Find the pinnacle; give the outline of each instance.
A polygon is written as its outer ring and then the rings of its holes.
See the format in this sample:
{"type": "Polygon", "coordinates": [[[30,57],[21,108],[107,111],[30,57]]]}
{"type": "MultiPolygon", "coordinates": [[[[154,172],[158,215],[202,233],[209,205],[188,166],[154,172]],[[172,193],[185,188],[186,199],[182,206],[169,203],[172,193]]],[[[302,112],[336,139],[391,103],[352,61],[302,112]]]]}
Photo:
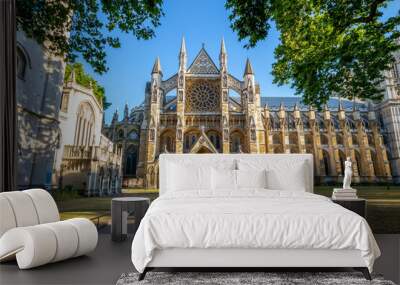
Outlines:
{"type": "Polygon", "coordinates": [[[162,74],[162,71],[159,57],[158,56],[155,62],[152,70],[152,74],[154,73],[158,73],[162,74]]]}
{"type": "Polygon", "coordinates": [[[221,41],[221,46],[220,53],[222,54],[226,54],[226,51],[224,39],[223,37],[221,41]]]}
{"type": "Polygon", "coordinates": [[[180,54],[186,54],[186,49],[185,40],[183,36],[182,38],[180,52],[180,54]]]}
{"type": "Polygon", "coordinates": [[[244,75],[253,74],[254,74],[253,71],[251,64],[249,59],[247,58],[246,64],[245,68],[244,75]]]}

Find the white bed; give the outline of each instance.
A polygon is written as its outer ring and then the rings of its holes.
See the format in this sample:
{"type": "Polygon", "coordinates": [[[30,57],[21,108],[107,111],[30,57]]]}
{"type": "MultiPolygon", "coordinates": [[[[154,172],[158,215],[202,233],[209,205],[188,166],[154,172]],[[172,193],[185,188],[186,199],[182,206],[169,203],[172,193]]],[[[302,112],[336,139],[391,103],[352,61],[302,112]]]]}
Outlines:
{"type": "Polygon", "coordinates": [[[143,219],[135,236],[132,246],[132,262],[143,278],[148,269],[156,267],[346,267],[361,268],[368,279],[374,263],[380,252],[368,224],[362,217],[331,202],[328,198],[313,194],[313,156],[308,154],[234,155],[198,155],[166,154],[160,156],[160,197],[154,201],[143,219]],[[229,185],[229,175],[235,175],[235,185],[229,185]],[[263,188],[258,184],[265,179],[267,183],[263,188]]]}

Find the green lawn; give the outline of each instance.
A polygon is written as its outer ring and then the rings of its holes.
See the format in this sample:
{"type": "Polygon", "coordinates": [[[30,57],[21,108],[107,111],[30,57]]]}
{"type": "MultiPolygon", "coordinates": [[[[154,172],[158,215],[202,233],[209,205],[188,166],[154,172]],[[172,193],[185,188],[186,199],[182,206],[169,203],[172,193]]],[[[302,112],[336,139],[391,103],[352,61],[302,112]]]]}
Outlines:
{"type": "MultiPolygon", "coordinates": [[[[367,215],[367,219],[374,233],[400,233],[400,186],[392,186],[388,189],[384,186],[357,186],[358,192],[358,196],[368,200],[367,215]]],[[[57,201],[58,206],[61,213],[61,219],[67,219],[73,217],[83,217],[92,218],[97,216],[106,214],[106,216],[100,218],[100,223],[105,224],[110,224],[110,209],[111,197],[92,197],[88,198],[78,198],[64,199],[57,201]]],[[[158,195],[157,189],[124,189],[121,196],[136,196],[148,197],[153,201],[158,195]]],[[[314,193],[330,197],[333,186],[318,186],[314,188],[314,193]]]]}
{"type": "MultiPolygon", "coordinates": [[[[99,221],[100,224],[110,224],[111,218],[110,213],[111,205],[111,201],[112,197],[91,197],[87,198],[82,198],[64,199],[56,201],[60,212],[61,218],[63,220],[75,217],[83,217],[91,219],[100,216],[102,216],[99,221]]],[[[151,201],[158,197],[158,191],[153,189],[134,189],[125,191],[124,189],[121,196],[134,196],[149,197],[151,201]]],[[[97,224],[97,219],[95,221],[97,224]]]]}

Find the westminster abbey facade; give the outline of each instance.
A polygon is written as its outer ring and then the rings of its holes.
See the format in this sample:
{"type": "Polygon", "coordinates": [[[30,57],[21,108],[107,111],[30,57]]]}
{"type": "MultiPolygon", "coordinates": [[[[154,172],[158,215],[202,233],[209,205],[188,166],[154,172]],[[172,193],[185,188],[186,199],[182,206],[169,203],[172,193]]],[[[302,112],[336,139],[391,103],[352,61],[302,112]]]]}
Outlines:
{"type": "MultiPolygon", "coordinates": [[[[228,58],[224,42],[221,43],[218,66],[213,61],[203,46],[191,64],[187,64],[187,51],[183,39],[179,55],[179,70],[165,80],[158,57],[151,72],[151,80],[146,85],[144,103],[130,110],[126,105],[122,120],[116,112],[110,125],[105,127],[104,131],[113,142],[121,146],[124,154],[123,161],[124,187],[128,187],[134,184],[142,184],[149,189],[158,187],[158,158],[161,153],[311,153],[314,157],[315,183],[329,183],[340,182],[343,177],[343,163],[348,156],[354,161],[353,166],[354,182],[398,182],[400,170],[400,105],[399,88],[400,77],[396,82],[396,75],[391,69],[387,75],[385,101],[378,105],[364,102],[333,98],[319,111],[302,104],[299,97],[262,97],[249,59],[245,64],[244,73],[241,80],[229,73],[228,58]]],[[[394,66],[394,70],[398,71],[399,61],[394,66]]]]}

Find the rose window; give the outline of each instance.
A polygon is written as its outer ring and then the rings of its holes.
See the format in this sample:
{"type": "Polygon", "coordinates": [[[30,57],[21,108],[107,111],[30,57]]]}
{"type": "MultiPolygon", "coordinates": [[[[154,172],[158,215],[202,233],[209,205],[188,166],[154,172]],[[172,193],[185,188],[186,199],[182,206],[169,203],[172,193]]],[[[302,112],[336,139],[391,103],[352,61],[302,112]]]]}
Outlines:
{"type": "Polygon", "coordinates": [[[187,87],[185,110],[187,112],[214,112],[218,111],[219,107],[220,100],[219,91],[219,82],[215,80],[192,80],[188,82],[187,87]]]}

